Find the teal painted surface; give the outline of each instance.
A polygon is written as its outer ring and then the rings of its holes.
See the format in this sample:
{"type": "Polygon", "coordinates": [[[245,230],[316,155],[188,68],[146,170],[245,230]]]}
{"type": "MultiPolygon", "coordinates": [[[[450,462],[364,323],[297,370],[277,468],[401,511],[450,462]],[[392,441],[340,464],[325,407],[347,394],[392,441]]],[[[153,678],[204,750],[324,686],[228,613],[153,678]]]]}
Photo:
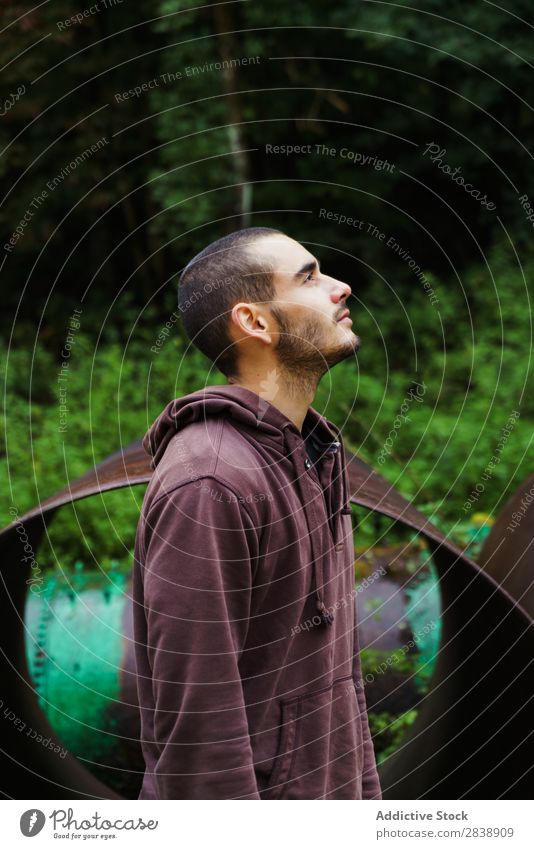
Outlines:
{"type": "MultiPolygon", "coordinates": [[[[125,600],[124,591],[129,575],[129,569],[106,572],[84,570],[79,563],[74,572],[66,576],[48,578],[38,594],[29,591],[26,606],[26,651],[30,671],[41,706],[58,736],[69,750],[82,760],[106,763],[118,763],[120,743],[117,733],[121,710],[118,703],[121,666],[124,648],[123,617],[125,600]]],[[[405,615],[417,646],[417,652],[413,659],[415,667],[415,684],[425,687],[433,672],[440,643],[441,625],[441,609],[438,574],[433,564],[422,555],[420,559],[413,562],[413,573],[403,587],[406,604],[405,615]],[[433,622],[436,626],[423,634],[426,625],[433,622]]]]}
{"type": "Polygon", "coordinates": [[[124,642],[122,619],[124,604],[124,588],[128,574],[117,570],[107,573],[85,571],[78,565],[73,575],[47,578],[39,593],[29,592],[26,605],[26,652],[30,671],[40,704],[56,733],[71,752],[82,759],[97,760],[106,755],[115,743],[113,709],[119,694],[120,668],[124,642]]]}
{"type": "Polygon", "coordinates": [[[407,600],[406,617],[411,627],[418,650],[415,681],[419,685],[423,685],[428,682],[434,670],[441,640],[441,600],[439,584],[439,575],[433,562],[424,558],[424,565],[413,576],[405,588],[407,600]]]}

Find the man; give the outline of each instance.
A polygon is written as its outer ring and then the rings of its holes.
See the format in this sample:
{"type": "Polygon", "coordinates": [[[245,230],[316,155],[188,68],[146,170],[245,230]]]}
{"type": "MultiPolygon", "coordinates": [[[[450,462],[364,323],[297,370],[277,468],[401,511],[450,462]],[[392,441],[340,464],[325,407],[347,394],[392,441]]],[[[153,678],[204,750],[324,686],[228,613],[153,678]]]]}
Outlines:
{"type": "Polygon", "coordinates": [[[355,614],[352,521],[344,452],[340,430],[311,407],[320,377],[340,360],[355,356],[360,341],[352,330],[346,303],[351,287],[323,273],[313,254],[278,230],[251,227],[231,234],[206,247],[186,266],[179,281],[179,306],[188,337],[225,375],[229,385],[211,386],[170,402],[145,436],[144,447],[152,455],[153,475],[144,500],[136,538],[134,573],[134,629],[141,715],[141,739],[146,766],[140,799],[381,799],[381,794],[365,705],[355,614]]]}

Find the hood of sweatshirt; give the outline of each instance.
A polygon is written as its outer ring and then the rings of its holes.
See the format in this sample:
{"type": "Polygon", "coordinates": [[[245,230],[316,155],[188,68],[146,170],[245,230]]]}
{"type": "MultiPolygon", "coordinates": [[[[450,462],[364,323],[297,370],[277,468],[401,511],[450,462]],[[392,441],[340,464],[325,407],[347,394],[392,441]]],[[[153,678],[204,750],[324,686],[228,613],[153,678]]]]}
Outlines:
{"type": "MultiPolygon", "coordinates": [[[[284,455],[291,459],[295,472],[294,485],[299,489],[305,513],[309,499],[306,488],[308,471],[311,464],[298,449],[304,441],[313,446],[313,453],[322,466],[322,479],[329,482],[324,491],[329,521],[335,522],[337,513],[350,508],[345,463],[345,458],[340,429],[312,407],[308,408],[301,431],[280,409],[251,390],[233,385],[209,386],[169,402],[147,432],[143,440],[143,447],[151,457],[151,468],[155,469],[162,458],[170,441],[182,429],[193,422],[204,421],[209,417],[225,417],[233,421],[246,440],[260,442],[274,454],[284,455]]],[[[317,609],[324,624],[331,624],[335,616],[327,611],[322,595],[324,555],[314,550],[314,588],[317,609]]],[[[313,528],[313,517],[309,517],[310,527],[313,528]]]]}

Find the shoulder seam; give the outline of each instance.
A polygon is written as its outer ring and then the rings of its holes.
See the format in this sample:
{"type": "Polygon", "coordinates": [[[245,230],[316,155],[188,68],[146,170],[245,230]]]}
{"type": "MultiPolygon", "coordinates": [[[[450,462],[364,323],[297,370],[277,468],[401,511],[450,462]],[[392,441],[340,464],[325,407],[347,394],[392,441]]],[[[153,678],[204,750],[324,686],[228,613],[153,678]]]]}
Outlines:
{"type": "Polygon", "coordinates": [[[219,450],[222,439],[222,436],[225,423],[225,418],[222,416],[219,420],[219,425],[216,436],[216,444],[214,448],[215,458],[215,462],[213,470],[213,475],[215,475],[220,455],[219,450]]]}
{"type": "MultiPolygon", "coordinates": [[[[158,496],[149,507],[147,512],[150,512],[159,502],[179,489],[198,480],[209,478],[214,480],[221,484],[231,491],[240,500],[242,497],[235,489],[231,483],[220,476],[213,474],[207,473],[194,478],[190,478],[175,485],[158,496]]],[[[244,508],[255,530],[257,531],[254,518],[248,509],[245,501],[239,501],[238,503],[244,508]]]]}

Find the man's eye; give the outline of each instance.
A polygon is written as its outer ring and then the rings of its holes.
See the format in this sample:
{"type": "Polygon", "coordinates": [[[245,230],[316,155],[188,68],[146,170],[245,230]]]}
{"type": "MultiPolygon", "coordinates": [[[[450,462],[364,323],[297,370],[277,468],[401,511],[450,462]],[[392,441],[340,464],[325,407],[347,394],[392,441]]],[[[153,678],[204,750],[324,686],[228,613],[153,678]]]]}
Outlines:
{"type": "Polygon", "coordinates": [[[313,279],[313,272],[309,272],[305,278],[305,282],[307,282],[312,279],[313,279]]]}

